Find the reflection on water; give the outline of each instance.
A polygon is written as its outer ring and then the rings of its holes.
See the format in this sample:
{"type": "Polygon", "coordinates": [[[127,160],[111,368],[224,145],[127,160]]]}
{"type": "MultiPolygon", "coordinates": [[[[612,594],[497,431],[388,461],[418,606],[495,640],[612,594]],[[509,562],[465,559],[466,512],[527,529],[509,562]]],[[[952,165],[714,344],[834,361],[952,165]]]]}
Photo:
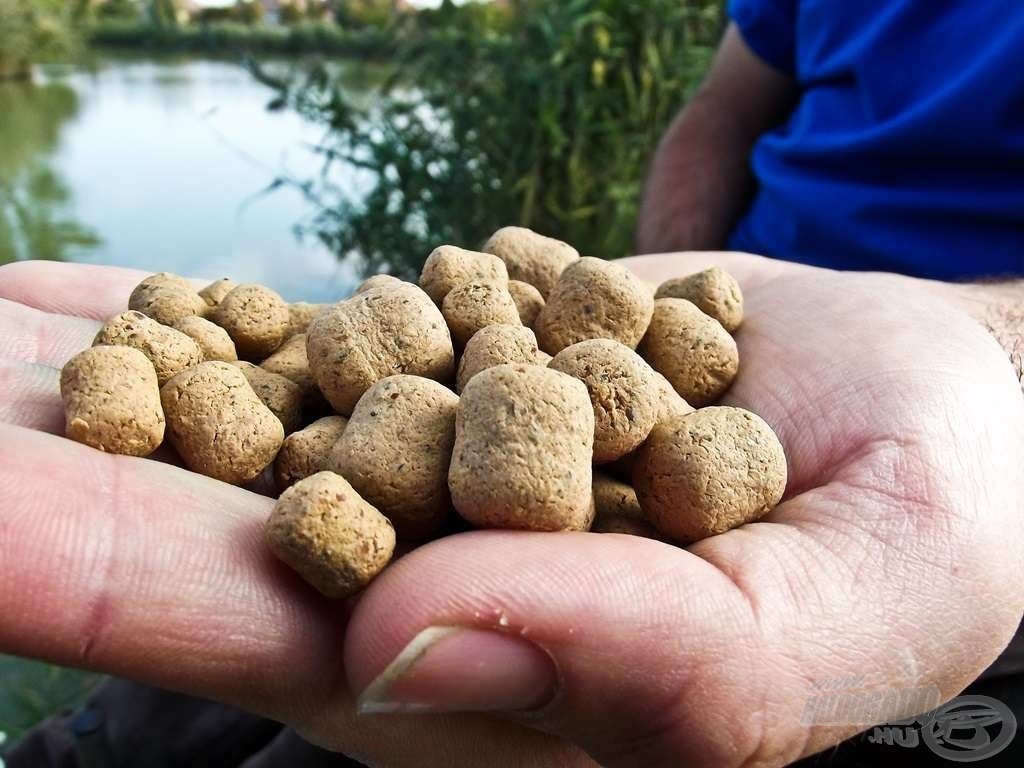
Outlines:
{"type": "MultiPolygon", "coordinates": [[[[0,258],[59,258],[210,277],[228,275],[237,280],[261,282],[278,289],[287,299],[330,300],[345,294],[357,280],[352,269],[342,265],[318,242],[296,238],[294,225],[309,214],[308,204],[297,191],[284,186],[269,194],[260,194],[282,172],[297,178],[314,176],[321,163],[308,147],[321,139],[319,128],[288,112],[269,112],[265,107],[274,94],[237,65],[226,61],[159,58],[111,58],[92,70],[46,70],[36,85],[0,85],[0,178],[4,183],[0,258]]],[[[355,172],[340,170],[340,182],[357,192],[370,182],[355,172]]]]}
{"type": "Polygon", "coordinates": [[[69,189],[51,165],[52,154],[57,145],[62,127],[77,112],[78,100],[73,88],[58,83],[36,86],[30,84],[0,81],[0,219],[0,264],[30,257],[55,260],[64,258],[71,246],[85,249],[97,246],[99,241],[92,230],[74,219],[69,204],[69,189]]]}

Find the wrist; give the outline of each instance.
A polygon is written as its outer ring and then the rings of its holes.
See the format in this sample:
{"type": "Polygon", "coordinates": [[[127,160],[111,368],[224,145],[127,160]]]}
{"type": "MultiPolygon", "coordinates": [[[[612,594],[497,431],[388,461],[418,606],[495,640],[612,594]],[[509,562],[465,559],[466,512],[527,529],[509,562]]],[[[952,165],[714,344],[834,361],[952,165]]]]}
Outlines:
{"type": "Polygon", "coordinates": [[[960,286],[960,304],[993,335],[1007,353],[1014,368],[1016,374],[1024,390],[1024,280],[997,283],[983,283],[960,286]]]}

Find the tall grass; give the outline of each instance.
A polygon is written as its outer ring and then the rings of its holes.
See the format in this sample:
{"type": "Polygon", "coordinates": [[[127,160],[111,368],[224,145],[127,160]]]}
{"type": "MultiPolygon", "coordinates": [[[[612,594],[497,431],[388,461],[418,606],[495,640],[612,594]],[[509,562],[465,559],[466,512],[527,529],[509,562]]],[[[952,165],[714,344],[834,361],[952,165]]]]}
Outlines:
{"type": "Polygon", "coordinates": [[[274,82],[286,103],[329,129],[321,150],[328,166],[343,162],[369,172],[377,180],[369,195],[355,199],[330,182],[331,173],[296,182],[320,207],[308,226],[341,257],[362,258],[365,269],[412,275],[433,247],[446,242],[475,248],[500,225],[516,223],[568,240],[589,255],[613,257],[629,252],[645,167],[663,129],[704,72],[722,27],[722,8],[718,0],[653,0],[639,4],[614,0],[573,0],[557,3],[525,1],[503,26],[482,25],[468,13],[442,28],[407,37],[398,49],[398,71],[381,101],[365,110],[352,105],[324,70],[311,70],[286,82],[274,82]]]}

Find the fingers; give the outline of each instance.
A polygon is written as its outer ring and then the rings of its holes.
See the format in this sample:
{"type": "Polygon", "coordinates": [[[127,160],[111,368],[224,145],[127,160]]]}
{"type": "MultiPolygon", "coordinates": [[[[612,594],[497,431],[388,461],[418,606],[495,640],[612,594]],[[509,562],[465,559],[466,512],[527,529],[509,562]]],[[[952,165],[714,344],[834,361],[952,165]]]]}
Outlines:
{"type": "Polygon", "coordinates": [[[90,346],[101,325],[98,321],[75,317],[52,314],[0,298],[0,358],[59,368],[73,355],[90,346]]]}
{"type": "Polygon", "coordinates": [[[43,261],[24,261],[0,266],[0,298],[49,313],[103,320],[125,310],[131,290],[149,273],[138,270],[104,266],[43,261]]]}
{"type": "MultiPolygon", "coordinates": [[[[131,291],[149,272],[118,267],[45,261],[23,261],[0,266],[0,298],[53,314],[75,316],[103,321],[126,310],[131,291]]],[[[193,283],[197,289],[210,281],[196,278],[193,283]]]]}
{"type": "MultiPolygon", "coordinates": [[[[798,727],[761,734],[762,721],[797,685],[789,663],[765,655],[754,609],[732,582],[697,557],[661,543],[629,537],[576,534],[475,533],[442,540],[407,555],[375,582],[355,611],[346,641],[346,666],[353,691],[362,691],[361,706],[371,721],[395,712],[498,711],[579,743],[602,765],[737,765],[762,751],[761,738],[784,742],[798,727]],[[749,699],[748,711],[755,725],[731,717],[740,699],[749,699]]],[[[797,757],[799,740],[786,756],[797,757]]]]}
{"type": "Polygon", "coordinates": [[[340,616],[336,607],[315,598],[269,555],[260,530],[272,501],[161,463],[108,455],[38,432],[0,425],[0,617],[0,648],[5,652],[44,658],[67,665],[96,669],[207,697],[263,705],[280,716],[286,709],[327,696],[339,670],[340,616]]]}
{"type": "Polygon", "coordinates": [[[104,454],[58,438],[0,423],[0,651],[100,671],[236,705],[299,726],[310,740],[363,757],[368,763],[401,766],[579,766],[591,764],[577,749],[558,739],[487,718],[459,716],[426,721],[411,717],[373,724],[356,718],[341,666],[343,606],[323,600],[274,559],[262,539],[262,526],[272,501],[161,463],[104,454]]]}
{"type": "Polygon", "coordinates": [[[59,389],[59,373],[56,369],[45,366],[27,364],[9,360],[0,359],[0,423],[24,427],[54,434],[63,434],[64,418],[59,389]]]}

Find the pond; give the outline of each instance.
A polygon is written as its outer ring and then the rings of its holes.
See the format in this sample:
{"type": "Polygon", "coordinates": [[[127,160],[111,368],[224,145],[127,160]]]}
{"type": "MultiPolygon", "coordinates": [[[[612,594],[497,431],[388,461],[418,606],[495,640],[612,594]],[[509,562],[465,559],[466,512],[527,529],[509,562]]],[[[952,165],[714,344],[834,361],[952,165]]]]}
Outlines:
{"type": "MultiPolygon", "coordinates": [[[[21,258],[44,258],[118,265],[204,277],[231,276],[234,280],[266,283],[290,300],[331,301],[349,292],[359,277],[315,239],[296,236],[295,226],[312,212],[302,194],[288,185],[266,192],[276,177],[310,178],[320,170],[320,161],[310,148],[321,138],[321,129],[291,112],[266,109],[274,94],[240,65],[229,61],[187,58],[110,56],[82,68],[44,68],[31,84],[0,83],[0,263],[21,258]]],[[[346,77],[347,88],[372,92],[373,72],[346,77]]],[[[360,177],[354,172],[346,181],[357,194],[360,177]]]]}

